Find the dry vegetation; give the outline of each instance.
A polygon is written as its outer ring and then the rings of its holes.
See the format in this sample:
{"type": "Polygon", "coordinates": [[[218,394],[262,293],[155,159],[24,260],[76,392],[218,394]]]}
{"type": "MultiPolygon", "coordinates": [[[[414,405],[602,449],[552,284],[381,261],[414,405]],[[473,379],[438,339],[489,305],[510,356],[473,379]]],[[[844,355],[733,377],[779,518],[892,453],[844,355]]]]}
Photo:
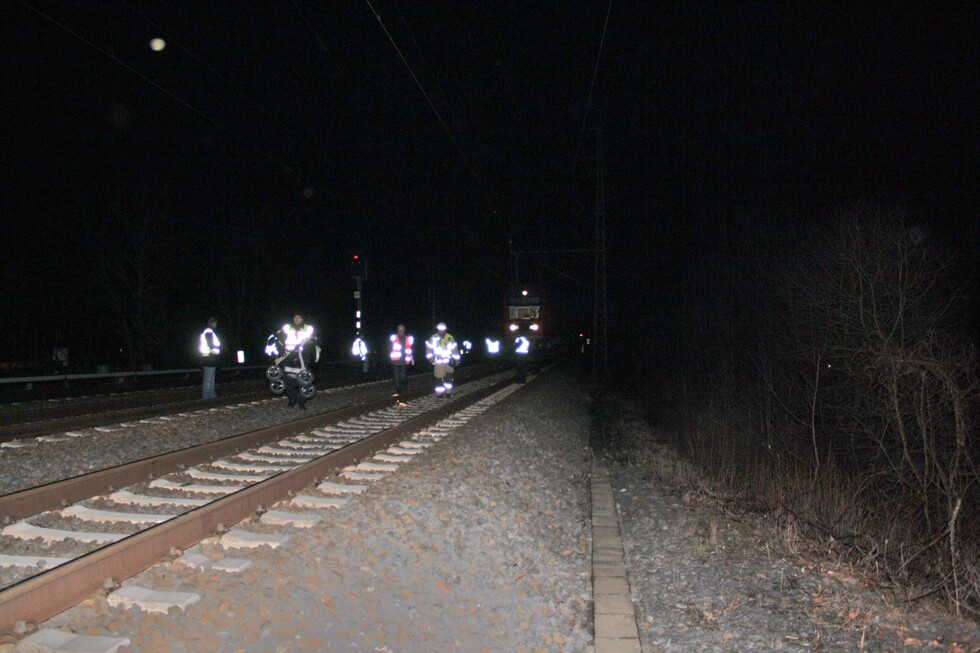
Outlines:
{"type": "MultiPolygon", "coordinates": [[[[973,330],[961,289],[973,290],[960,276],[950,252],[899,212],[864,206],[840,215],[831,229],[805,238],[799,249],[776,252],[749,241],[731,249],[727,270],[696,294],[698,299],[673,321],[689,335],[676,339],[657,382],[644,386],[642,400],[659,441],[670,443],[697,469],[698,480],[681,479],[749,510],[771,514],[795,537],[801,535],[859,566],[905,601],[938,597],[958,614],[976,618],[980,612],[980,499],[980,473],[976,435],[978,420],[978,372],[973,330]]],[[[647,443],[621,440],[615,443],[628,453],[647,443]]]]}

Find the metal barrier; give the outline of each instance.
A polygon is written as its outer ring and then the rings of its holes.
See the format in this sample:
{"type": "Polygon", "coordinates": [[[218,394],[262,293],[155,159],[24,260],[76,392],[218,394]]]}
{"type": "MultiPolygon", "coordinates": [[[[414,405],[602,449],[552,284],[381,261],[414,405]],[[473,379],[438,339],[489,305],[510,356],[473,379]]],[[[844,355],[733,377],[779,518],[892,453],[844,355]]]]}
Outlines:
{"type": "MultiPolygon", "coordinates": [[[[201,367],[179,369],[94,373],[52,374],[0,378],[0,385],[54,382],[63,382],[75,380],[84,380],[141,377],[193,374],[201,374],[201,367]]],[[[269,365],[226,365],[220,367],[224,372],[243,370],[265,370],[269,365]]],[[[355,364],[350,361],[325,361],[316,365],[322,369],[330,369],[355,364]]],[[[360,360],[355,363],[360,367],[360,360]]]]}

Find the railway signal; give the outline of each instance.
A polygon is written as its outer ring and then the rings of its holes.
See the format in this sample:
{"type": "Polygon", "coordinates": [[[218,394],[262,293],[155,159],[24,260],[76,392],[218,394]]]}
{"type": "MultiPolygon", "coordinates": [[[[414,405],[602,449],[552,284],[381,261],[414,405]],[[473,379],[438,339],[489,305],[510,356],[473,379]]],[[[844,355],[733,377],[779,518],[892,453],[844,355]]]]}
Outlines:
{"type": "Polygon", "coordinates": [[[359,357],[363,363],[362,370],[365,374],[369,370],[368,347],[363,337],[362,324],[362,298],[363,282],[366,278],[366,261],[360,254],[352,254],[351,259],[351,272],[356,284],[356,289],[354,293],[354,298],[356,303],[355,316],[355,329],[356,335],[351,349],[352,355],[359,357]]]}
{"type": "Polygon", "coordinates": [[[358,254],[353,254],[351,258],[351,269],[352,277],[356,279],[366,279],[366,260],[358,254]]]}

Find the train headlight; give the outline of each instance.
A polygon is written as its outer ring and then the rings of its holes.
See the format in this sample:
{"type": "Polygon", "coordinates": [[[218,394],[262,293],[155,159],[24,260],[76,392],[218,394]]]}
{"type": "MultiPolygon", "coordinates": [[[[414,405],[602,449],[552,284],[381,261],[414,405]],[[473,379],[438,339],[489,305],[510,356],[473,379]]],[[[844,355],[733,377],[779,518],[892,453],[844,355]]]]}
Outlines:
{"type": "Polygon", "coordinates": [[[539,325],[535,323],[533,324],[531,324],[529,328],[531,331],[535,331],[535,332],[539,330],[539,325]]]}
{"type": "Polygon", "coordinates": [[[508,328],[512,332],[517,332],[519,328],[517,324],[513,323],[511,323],[508,328]]]}

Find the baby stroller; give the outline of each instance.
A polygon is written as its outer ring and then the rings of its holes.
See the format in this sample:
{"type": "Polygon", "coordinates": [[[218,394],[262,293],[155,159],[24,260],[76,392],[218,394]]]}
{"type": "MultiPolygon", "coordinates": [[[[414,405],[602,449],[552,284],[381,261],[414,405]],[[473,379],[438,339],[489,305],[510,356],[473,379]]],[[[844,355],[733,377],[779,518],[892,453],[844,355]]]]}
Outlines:
{"type": "Polygon", "coordinates": [[[265,374],[270,383],[270,389],[274,395],[280,395],[286,392],[286,383],[296,384],[300,396],[305,400],[309,400],[315,396],[314,375],[307,365],[307,361],[314,362],[319,360],[320,350],[315,338],[309,338],[291,351],[287,351],[284,344],[277,333],[269,336],[265,350],[266,354],[274,358],[274,362],[266,370],[265,374]]]}

